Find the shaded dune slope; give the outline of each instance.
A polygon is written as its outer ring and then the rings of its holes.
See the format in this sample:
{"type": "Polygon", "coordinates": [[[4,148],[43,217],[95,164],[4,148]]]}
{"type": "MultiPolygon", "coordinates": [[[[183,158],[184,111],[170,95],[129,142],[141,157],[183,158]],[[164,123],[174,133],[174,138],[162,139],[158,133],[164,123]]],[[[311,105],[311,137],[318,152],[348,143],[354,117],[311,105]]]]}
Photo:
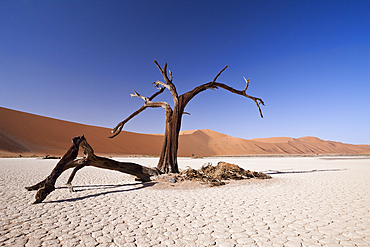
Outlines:
{"type": "MultiPolygon", "coordinates": [[[[163,135],[141,134],[124,131],[114,139],[108,138],[111,129],[74,123],[30,114],[0,107],[0,156],[15,155],[43,155],[48,154],[62,156],[70,145],[72,137],[84,134],[87,139],[97,154],[122,156],[129,155],[159,155],[161,150],[163,135]]],[[[197,156],[230,155],[275,154],[353,154],[370,153],[370,145],[357,145],[345,144],[338,142],[324,141],[314,137],[304,137],[296,139],[287,137],[281,137],[247,140],[233,137],[210,130],[192,130],[180,132],[179,149],[178,156],[197,156]]]]}

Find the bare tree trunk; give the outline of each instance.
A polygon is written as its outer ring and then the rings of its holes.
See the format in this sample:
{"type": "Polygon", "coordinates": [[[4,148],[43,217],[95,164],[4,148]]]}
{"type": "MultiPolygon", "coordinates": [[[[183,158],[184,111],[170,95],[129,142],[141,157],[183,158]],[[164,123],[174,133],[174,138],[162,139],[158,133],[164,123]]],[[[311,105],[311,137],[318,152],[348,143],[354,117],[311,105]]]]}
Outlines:
{"type": "Polygon", "coordinates": [[[166,127],[163,144],[160,158],[157,167],[162,173],[177,173],[179,172],[177,160],[178,144],[179,134],[181,126],[181,117],[183,117],[177,113],[179,112],[175,110],[172,115],[171,121],[166,123],[166,127]]]}
{"type": "Polygon", "coordinates": [[[160,171],[155,168],[151,168],[139,165],[139,164],[128,162],[120,162],[106,158],[97,156],[95,155],[93,150],[83,135],[78,137],[74,137],[72,146],[70,148],[58,163],[47,178],[33,186],[27,187],[25,188],[30,191],[34,190],[38,190],[35,197],[35,203],[41,203],[55,188],[55,183],[57,179],[62,173],[70,168],[76,167],[68,179],[67,185],[73,190],[71,183],[77,171],[85,166],[92,166],[104,169],[114,170],[136,176],[143,182],[150,181],[150,176],[159,175],[160,171]],[[76,159],[80,145],[87,156],[81,159],[76,159]]]}

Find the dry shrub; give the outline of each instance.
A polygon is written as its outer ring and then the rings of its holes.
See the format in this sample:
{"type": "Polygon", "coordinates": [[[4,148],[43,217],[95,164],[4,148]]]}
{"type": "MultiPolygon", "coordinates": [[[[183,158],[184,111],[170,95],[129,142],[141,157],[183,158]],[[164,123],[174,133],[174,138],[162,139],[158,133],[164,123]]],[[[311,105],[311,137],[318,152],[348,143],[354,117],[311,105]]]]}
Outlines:
{"type": "Polygon", "coordinates": [[[263,179],[269,179],[272,177],[261,172],[258,172],[246,170],[237,165],[224,162],[220,162],[215,167],[211,163],[207,163],[197,170],[193,169],[189,167],[185,170],[180,173],[180,177],[184,180],[191,180],[200,181],[208,184],[211,186],[218,186],[226,184],[223,180],[237,180],[254,178],[263,179]]]}

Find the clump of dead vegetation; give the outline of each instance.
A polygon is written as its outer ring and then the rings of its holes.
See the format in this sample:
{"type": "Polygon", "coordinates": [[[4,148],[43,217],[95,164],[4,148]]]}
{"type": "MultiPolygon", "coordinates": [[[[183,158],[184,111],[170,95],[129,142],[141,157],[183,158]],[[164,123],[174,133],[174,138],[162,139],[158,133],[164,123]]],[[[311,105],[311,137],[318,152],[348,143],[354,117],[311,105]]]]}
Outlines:
{"type": "Polygon", "coordinates": [[[53,156],[52,156],[48,154],[44,156],[43,155],[42,159],[61,159],[61,157],[53,156]]]}
{"type": "Polygon", "coordinates": [[[211,186],[218,186],[225,185],[227,180],[238,180],[254,178],[261,179],[268,179],[273,178],[268,175],[261,172],[246,170],[237,165],[224,162],[220,162],[215,167],[211,163],[207,163],[203,165],[200,169],[196,170],[189,167],[178,174],[169,174],[165,176],[165,180],[171,183],[181,182],[186,180],[195,181],[199,181],[204,184],[211,186]]]}

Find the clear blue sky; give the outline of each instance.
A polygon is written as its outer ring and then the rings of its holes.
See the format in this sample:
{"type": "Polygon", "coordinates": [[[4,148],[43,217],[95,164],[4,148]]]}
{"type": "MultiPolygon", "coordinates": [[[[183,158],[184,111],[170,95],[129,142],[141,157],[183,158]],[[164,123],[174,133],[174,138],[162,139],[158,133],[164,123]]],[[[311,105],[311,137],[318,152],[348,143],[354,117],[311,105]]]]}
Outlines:
{"type": "MultiPolygon", "coordinates": [[[[370,144],[370,1],[215,1],[76,1],[20,1],[2,0],[0,4],[0,106],[50,117],[92,125],[112,128],[144,104],[140,98],[130,98],[133,89],[145,96],[150,96],[156,91],[150,83],[163,78],[152,60],[156,59],[162,66],[166,62],[173,73],[174,81],[180,95],[201,84],[211,81],[226,64],[230,66],[217,80],[238,89],[243,89],[245,85],[243,77],[250,78],[249,94],[263,98],[266,104],[262,109],[265,117],[261,119],[253,101],[220,89],[201,93],[190,102],[186,109],[192,115],[183,117],[182,130],[207,128],[236,137],[248,139],[280,136],[289,137],[315,136],[322,139],[357,144],[370,144]]],[[[127,123],[125,130],[142,133],[164,133],[164,109],[149,109],[127,123]]],[[[156,99],[172,102],[169,91],[156,99]]]]}

